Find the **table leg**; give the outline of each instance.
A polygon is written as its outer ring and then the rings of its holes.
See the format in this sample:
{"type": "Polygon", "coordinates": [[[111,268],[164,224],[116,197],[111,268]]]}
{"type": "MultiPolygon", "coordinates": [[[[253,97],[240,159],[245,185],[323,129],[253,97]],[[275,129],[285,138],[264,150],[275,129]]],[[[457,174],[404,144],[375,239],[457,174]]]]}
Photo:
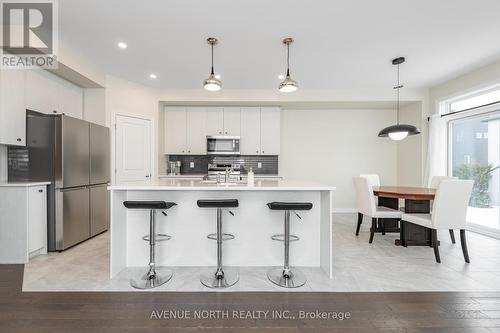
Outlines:
{"type": "MultiPolygon", "coordinates": [[[[430,229],[417,225],[410,223],[404,223],[405,227],[404,242],[406,246],[433,246],[432,238],[432,234],[430,229]]],[[[430,201],[426,200],[413,200],[405,199],[405,213],[430,213],[430,201]]]]}
{"type": "MultiPolygon", "coordinates": [[[[400,232],[399,223],[398,219],[378,219],[381,221],[377,225],[376,232],[386,233],[391,233],[400,232]]],[[[398,210],[399,208],[399,199],[394,198],[378,197],[378,206],[386,207],[398,210]]]]}

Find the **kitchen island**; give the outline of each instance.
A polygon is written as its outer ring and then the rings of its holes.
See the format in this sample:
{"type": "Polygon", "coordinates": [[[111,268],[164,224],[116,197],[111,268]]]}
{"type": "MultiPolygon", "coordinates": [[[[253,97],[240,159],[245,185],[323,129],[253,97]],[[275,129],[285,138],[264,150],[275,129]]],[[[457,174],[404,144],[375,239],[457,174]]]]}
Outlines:
{"type": "Polygon", "coordinates": [[[291,233],[300,237],[299,241],[292,243],[290,251],[291,265],[299,267],[321,267],[328,276],[332,278],[332,193],[335,187],[297,181],[283,180],[256,180],[252,187],[244,183],[220,184],[198,180],[172,179],[161,179],[144,182],[136,182],[117,184],[107,187],[111,192],[111,217],[110,274],[111,278],[127,267],[147,266],[149,253],[148,243],[141,238],[149,233],[149,212],[145,210],[127,210],[122,203],[127,200],[158,200],[174,202],[178,204],[167,211],[168,216],[164,216],[158,211],[156,215],[156,228],[158,233],[172,235],[171,241],[158,243],[156,250],[157,264],[167,266],[216,266],[216,243],[206,237],[216,230],[216,209],[199,208],[196,203],[200,199],[239,199],[239,207],[232,210],[235,215],[223,213],[223,231],[235,235],[235,240],[224,241],[224,266],[283,266],[283,243],[271,240],[271,235],[283,233],[284,223],[284,212],[270,210],[266,204],[273,201],[312,202],[313,208],[309,211],[297,212],[301,215],[302,221],[292,214],[291,225],[291,233]]]}

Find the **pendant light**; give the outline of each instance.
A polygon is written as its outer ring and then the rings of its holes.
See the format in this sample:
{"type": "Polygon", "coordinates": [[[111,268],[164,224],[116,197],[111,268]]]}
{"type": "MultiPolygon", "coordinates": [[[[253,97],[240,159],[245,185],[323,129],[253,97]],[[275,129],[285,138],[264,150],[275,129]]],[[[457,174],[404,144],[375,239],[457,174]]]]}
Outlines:
{"type": "Polygon", "coordinates": [[[207,39],[207,43],[212,46],[211,47],[211,72],[208,78],[203,81],[203,85],[206,90],[211,91],[218,91],[221,89],[222,85],[221,81],[215,77],[214,73],[213,58],[213,51],[214,47],[218,42],[217,38],[211,37],[207,39]]]}
{"type": "Polygon", "coordinates": [[[285,79],[280,83],[279,87],[279,91],[287,93],[296,91],[298,87],[298,83],[290,77],[289,53],[289,49],[290,45],[294,41],[293,38],[288,37],[288,38],[283,39],[282,43],[286,45],[287,49],[287,70],[285,79]]]}
{"type": "Polygon", "coordinates": [[[378,137],[388,137],[393,140],[398,141],[405,139],[409,135],[421,134],[418,128],[412,125],[404,124],[400,124],[399,120],[400,106],[400,89],[404,87],[400,83],[400,64],[405,62],[405,57],[399,57],[393,60],[392,59],[392,64],[397,66],[397,85],[393,88],[397,90],[397,124],[385,128],[379,132],[378,137]]]}

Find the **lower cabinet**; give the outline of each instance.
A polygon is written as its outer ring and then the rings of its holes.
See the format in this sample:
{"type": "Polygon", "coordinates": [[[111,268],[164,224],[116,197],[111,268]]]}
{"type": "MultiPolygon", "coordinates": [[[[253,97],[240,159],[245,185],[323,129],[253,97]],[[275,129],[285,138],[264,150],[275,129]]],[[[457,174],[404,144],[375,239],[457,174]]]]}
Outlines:
{"type": "Polygon", "coordinates": [[[5,263],[27,263],[30,257],[47,252],[47,190],[46,185],[19,185],[1,184],[0,189],[0,233],[0,264],[5,263]]]}

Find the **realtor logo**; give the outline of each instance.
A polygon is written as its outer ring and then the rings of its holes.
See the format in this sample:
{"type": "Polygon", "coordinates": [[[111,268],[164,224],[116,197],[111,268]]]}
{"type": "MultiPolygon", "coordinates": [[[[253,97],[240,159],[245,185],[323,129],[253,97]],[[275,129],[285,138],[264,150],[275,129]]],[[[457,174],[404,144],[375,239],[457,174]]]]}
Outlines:
{"type": "Polygon", "coordinates": [[[28,2],[24,1],[6,0],[0,0],[0,15],[2,30],[0,44],[1,48],[0,59],[0,68],[28,69],[37,67],[53,69],[57,68],[57,48],[58,44],[56,0],[32,0],[28,2]]]}

